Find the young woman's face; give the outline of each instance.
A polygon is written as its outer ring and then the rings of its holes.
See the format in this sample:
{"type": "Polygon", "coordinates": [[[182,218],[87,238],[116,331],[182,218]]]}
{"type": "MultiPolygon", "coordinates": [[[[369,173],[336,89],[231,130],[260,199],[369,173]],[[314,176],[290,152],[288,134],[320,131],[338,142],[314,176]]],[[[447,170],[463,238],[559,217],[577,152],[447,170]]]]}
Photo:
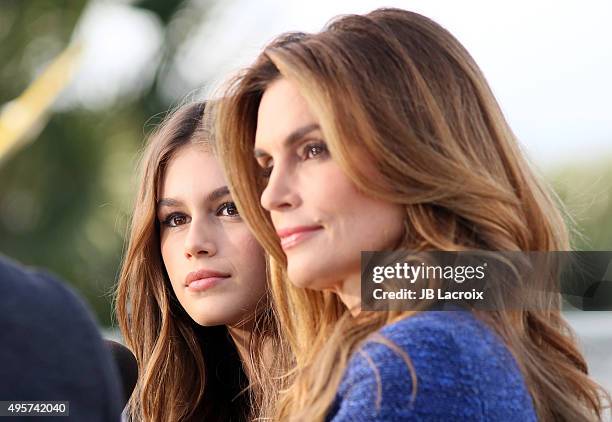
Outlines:
{"type": "Polygon", "coordinates": [[[203,326],[222,325],[236,325],[252,317],[257,304],[265,293],[266,285],[265,259],[263,251],[239,215],[230,195],[219,163],[213,155],[197,145],[188,145],[177,151],[166,168],[160,191],[157,211],[160,224],[160,237],[162,258],[174,291],[180,303],[193,320],[203,326]]]}
{"type": "Polygon", "coordinates": [[[259,164],[269,176],[268,184],[261,197],[262,206],[269,211],[287,257],[289,278],[296,286],[317,289],[337,289],[347,279],[360,278],[360,251],[376,251],[391,248],[397,244],[403,232],[404,211],[400,205],[382,201],[365,195],[359,191],[330,155],[316,119],[293,83],[281,77],[270,85],[265,91],[259,107],[255,145],[255,155],[259,164]]]}

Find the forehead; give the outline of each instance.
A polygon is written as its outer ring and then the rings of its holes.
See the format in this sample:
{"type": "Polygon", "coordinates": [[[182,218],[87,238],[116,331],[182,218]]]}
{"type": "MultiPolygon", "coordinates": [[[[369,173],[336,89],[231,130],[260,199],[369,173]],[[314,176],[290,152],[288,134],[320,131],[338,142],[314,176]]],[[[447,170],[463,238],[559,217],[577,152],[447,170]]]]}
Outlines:
{"type": "Polygon", "coordinates": [[[225,179],[218,159],[208,150],[201,145],[193,144],[189,144],[178,149],[174,154],[166,166],[160,188],[160,197],[195,189],[202,190],[213,190],[225,184],[225,179]]]}
{"type": "Polygon", "coordinates": [[[299,92],[296,84],[285,78],[279,78],[268,86],[263,95],[259,107],[257,119],[257,128],[255,140],[255,146],[265,150],[274,148],[279,144],[296,129],[305,125],[318,122],[314,116],[304,98],[299,92]]]}

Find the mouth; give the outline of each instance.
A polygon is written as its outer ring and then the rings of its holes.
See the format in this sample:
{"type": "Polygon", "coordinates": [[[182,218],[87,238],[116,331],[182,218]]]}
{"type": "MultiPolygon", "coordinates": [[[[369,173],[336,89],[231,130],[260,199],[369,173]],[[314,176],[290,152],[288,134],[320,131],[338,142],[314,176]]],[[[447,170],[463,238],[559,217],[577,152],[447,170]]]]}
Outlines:
{"type": "Polygon", "coordinates": [[[188,290],[195,291],[205,291],[217,285],[231,276],[228,274],[206,269],[201,269],[188,274],[185,280],[185,285],[188,290]]]}
{"type": "Polygon", "coordinates": [[[295,227],[278,230],[277,233],[280,239],[283,250],[287,250],[316,235],[324,227],[320,226],[298,226],[295,227]]]}

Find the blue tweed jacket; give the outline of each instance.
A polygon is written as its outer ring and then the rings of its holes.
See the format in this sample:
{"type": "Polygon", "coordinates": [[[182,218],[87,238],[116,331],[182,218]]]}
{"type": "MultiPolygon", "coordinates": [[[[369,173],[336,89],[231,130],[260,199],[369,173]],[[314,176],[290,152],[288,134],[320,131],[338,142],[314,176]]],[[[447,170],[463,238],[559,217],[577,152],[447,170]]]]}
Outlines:
{"type": "Polygon", "coordinates": [[[537,417],[523,377],[514,358],[496,334],[469,311],[453,310],[449,311],[426,311],[384,327],[378,332],[408,354],[416,375],[417,383],[413,385],[409,367],[401,355],[388,346],[371,339],[351,358],[327,420],[335,422],[346,421],[492,421],[536,421],[537,417]],[[413,401],[412,396],[415,386],[416,390],[413,401]]]}

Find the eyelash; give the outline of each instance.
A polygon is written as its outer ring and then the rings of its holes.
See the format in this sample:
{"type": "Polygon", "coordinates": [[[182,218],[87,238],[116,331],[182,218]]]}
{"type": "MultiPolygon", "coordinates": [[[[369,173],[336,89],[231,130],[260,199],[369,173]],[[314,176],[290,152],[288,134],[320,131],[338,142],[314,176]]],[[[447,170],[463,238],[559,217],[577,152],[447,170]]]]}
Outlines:
{"type": "Polygon", "coordinates": [[[301,158],[304,160],[313,159],[319,157],[323,154],[325,154],[328,152],[326,144],[322,142],[316,142],[314,143],[309,143],[304,145],[301,150],[301,158]],[[316,149],[320,150],[314,156],[308,157],[309,153],[316,149]]]}
{"type": "MultiPolygon", "coordinates": [[[[175,212],[167,216],[161,223],[163,225],[171,228],[175,228],[188,223],[191,221],[191,218],[183,213],[175,212]],[[181,217],[185,219],[185,222],[176,224],[175,219],[181,217]]],[[[235,218],[239,218],[240,215],[234,202],[229,201],[220,205],[217,209],[215,213],[216,216],[225,217],[235,218]],[[229,209],[227,208],[231,207],[235,210],[235,214],[231,215],[222,215],[223,211],[229,209]]]]}
{"type": "Polygon", "coordinates": [[[224,210],[231,206],[235,210],[235,214],[233,215],[220,215],[227,217],[236,218],[240,217],[240,214],[235,203],[231,201],[229,201],[224,203],[217,209],[216,214],[218,216],[224,210]]]}
{"type": "Polygon", "coordinates": [[[180,224],[173,223],[173,220],[178,217],[184,217],[185,219],[186,220],[190,220],[190,218],[184,214],[180,213],[172,213],[166,217],[161,223],[163,225],[172,228],[177,227],[183,224],[187,224],[188,221],[184,223],[180,224]]]}
{"type": "MultiPolygon", "coordinates": [[[[300,150],[299,156],[303,161],[311,159],[316,159],[321,157],[328,153],[327,145],[323,142],[318,142],[316,143],[309,143],[304,145],[300,150]],[[319,151],[313,156],[309,156],[309,153],[313,151],[315,148],[319,151]]],[[[265,178],[269,178],[273,169],[273,166],[269,166],[261,169],[261,175],[265,178]]]]}

